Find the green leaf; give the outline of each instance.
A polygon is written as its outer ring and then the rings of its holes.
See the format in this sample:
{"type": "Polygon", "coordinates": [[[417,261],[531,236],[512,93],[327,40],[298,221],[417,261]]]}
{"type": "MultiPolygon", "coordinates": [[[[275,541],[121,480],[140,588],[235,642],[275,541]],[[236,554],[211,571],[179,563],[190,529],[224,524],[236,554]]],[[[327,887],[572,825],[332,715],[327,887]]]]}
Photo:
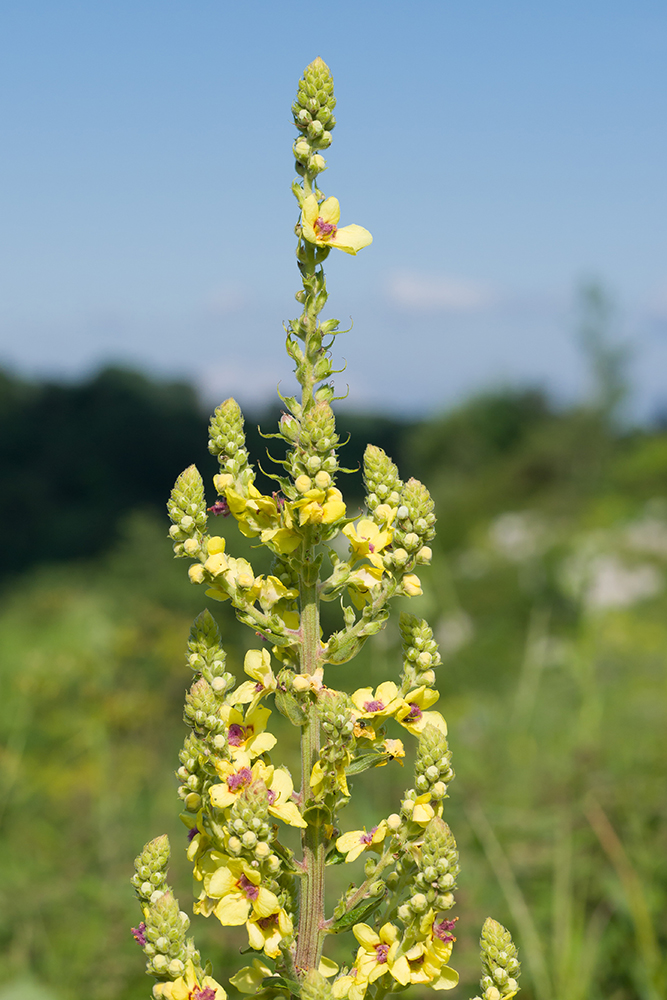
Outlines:
{"type": "Polygon", "coordinates": [[[335,849],[329,853],[326,858],[326,865],[337,865],[344,864],[345,862],[346,855],[341,853],[336,849],[335,849]]]}
{"type": "Polygon", "coordinates": [[[377,766],[382,762],[388,761],[389,755],[383,752],[370,752],[358,756],[354,758],[346,769],[346,774],[351,775],[361,773],[369,768],[377,766]]]}
{"type": "Polygon", "coordinates": [[[301,726],[305,724],[307,720],[307,714],[297,699],[291,692],[276,690],[274,698],[277,710],[295,726],[301,726]]]}
{"type": "Polygon", "coordinates": [[[386,893],[386,889],[381,895],[366,899],[359,904],[343,916],[335,921],[331,927],[331,933],[339,933],[350,929],[356,924],[362,922],[380,906],[384,899],[386,893]]]}

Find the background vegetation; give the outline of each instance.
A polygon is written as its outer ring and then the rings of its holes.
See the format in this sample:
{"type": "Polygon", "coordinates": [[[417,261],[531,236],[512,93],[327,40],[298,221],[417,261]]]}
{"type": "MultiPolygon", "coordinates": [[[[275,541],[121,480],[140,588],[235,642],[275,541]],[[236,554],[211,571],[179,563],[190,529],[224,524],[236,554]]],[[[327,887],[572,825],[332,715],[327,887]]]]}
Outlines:
{"type": "MultiPolygon", "coordinates": [[[[667,433],[659,426],[628,430],[616,419],[624,390],[622,355],[604,342],[605,300],[591,290],[584,301],[583,341],[595,379],[587,404],[561,409],[538,391],[500,391],[484,395],[419,426],[378,418],[345,415],[339,424],[352,435],[342,463],[355,468],[367,441],[382,445],[398,460],[403,476],[417,475],[433,490],[440,520],[434,566],[423,574],[425,595],[409,607],[435,623],[446,661],[438,677],[457,773],[446,810],[462,851],[458,961],[463,983],[455,995],[469,996],[478,974],[476,936],[487,913],[510,925],[523,954],[525,1000],[658,1000],[667,994],[667,798],[664,793],[667,719],[667,433]]],[[[188,585],[183,564],[172,562],[163,503],[178,472],[193,460],[210,477],[205,415],[188,385],[157,383],[135,373],[109,368],[81,385],[27,384],[5,373],[0,383],[0,470],[2,603],[0,611],[1,733],[0,1000],[137,1000],[150,994],[139,952],[128,932],[139,916],[128,881],[134,856],[146,840],[164,831],[172,836],[174,880],[185,906],[189,898],[173,771],[185,730],[179,718],[188,675],[183,652],[190,622],[203,606],[203,592],[188,585]]],[[[409,777],[397,767],[361,775],[369,795],[349,826],[387,814],[409,777]]],[[[354,665],[371,683],[386,676],[386,660],[398,663],[398,630],[391,625],[354,665]]],[[[198,921],[197,938],[220,972],[240,941],[212,922],[198,921]]],[[[226,605],[214,604],[233,669],[240,671],[246,641],[226,605]]],[[[248,420],[251,448],[260,457],[265,446],[248,420]]],[[[238,552],[242,542],[233,524],[221,523],[238,552]]],[[[359,476],[349,476],[349,487],[361,503],[359,476]]],[[[276,414],[264,414],[260,421],[269,431],[276,414]]]]}

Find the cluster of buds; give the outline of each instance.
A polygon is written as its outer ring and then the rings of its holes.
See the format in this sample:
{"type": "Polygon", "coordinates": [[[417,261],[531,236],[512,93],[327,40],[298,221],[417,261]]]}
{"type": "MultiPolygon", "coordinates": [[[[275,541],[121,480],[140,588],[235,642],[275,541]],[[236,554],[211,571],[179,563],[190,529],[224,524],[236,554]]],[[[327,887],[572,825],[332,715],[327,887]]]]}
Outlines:
{"type": "Polygon", "coordinates": [[[172,525],[169,533],[174,545],[174,554],[178,557],[197,557],[201,551],[207,527],[207,514],[202,477],[194,465],[190,465],[178,478],[171,493],[167,506],[172,525]]]}
{"type": "Polygon", "coordinates": [[[378,506],[398,507],[400,500],[403,484],[399,476],[397,467],[381,448],[373,445],[368,445],[365,451],[363,459],[363,476],[366,493],[366,505],[370,513],[374,515],[378,506]]]}
{"type": "Polygon", "coordinates": [[[187,661],[192,670],[199,674],[210,686],[216,698],[221,699],[227,691],[235,685],[235,679],[233,675],[225,670],[226,655],[222,647],[220,633],[218,627],[209,611],[205,610],[195,620],[191,629],[187,650],[187,661]]]}
{"type": "Polygon", "coordinates": [[[324,740],[320,753],[319,763],[315,765],[314,772],[311,782],[316,789],[321,781],[321,792],[326,793],[338,793],[349,794],[345,773],[356,744],[354,733],[355,723],[350,699],[345,693],[326,688],[321,694],[318,705],[324,740]]]}
{"type": "MultiPolygon", "coordinates": [[[[181,910],[167,883],[167,869],[170,853],[170,846],[167,836],[161,836],[146,844],[142,852],[135,860],[135,874],[131,880],[142,906],[143,919],[138,927],[132,929],[133,936],[143,949],[147,960],[147,972],[163,982],[179,980],[186,971],[186,966],[191,966],[194,972],[202,975],[200,955],[196,950],[192,939],[185,939],[190,923],[188,915],[181,910]]],[[[223,1000],[224,991],[217,996],[217,1000],[223,1000]]],[[[156,987],[157,995],[166,995],[156,987]]]]}
{"type": "Polygon", "coordinates": [[[254,857],[262,859],[268,858],[271,853],[270,845],[275,836],[275,832],[268,820],[268,790],[262,780],[252,782],[244,788],[230,808],[227,826],[228,834],[227,847],[231,855],[238,856],[244,852],[251,853],[254,857]]]}
{"type": "Polygon", "coordinates": [[[316,151],[328,148],[331,144],[331,132],[336,123],[333,113],[336,103],[333,90],[333,79],[328,67],[321,58],[316,58],[306,69],[300,82],[296,100],[292,107],[295,124],[300,133],[293,146],[297,172],[302,176],[307,171],[313,175],[326,169],[326,160],[316,151]]]}
{"type": "Polygon", "coordinates": [[[211,763],[210,752],[204,743],[193,734],[189,733],[179,754],[180,766],[176,772],[177,777],[181,783],[178,789],[178,794],[188,812],[196,813],[202,805],[202,793],[205,793],[214,773],[211,763]]]}
{"type": "Polygon", "coordinates": [[[415,786],[419,794],[429,793],[432,800],[441,801],[447,794],[447,786],[454,777],[454,772],[451,766],[451,753],[448,748],[446,735],[438,727],[428,723],[421,734],[415,767],[415,786]]]}
{"type": "Polygon", "coordinates": [[[238,492],[246,496],[249,486],[254,482],[254,472],[249,462],[248,454],[245,444],[244,421],[239,405],[233,398],[229,398],[217,407],[211,419],[209,429],[209,450],[212,455],[217,456],[221,471],[213,480],[219,494],[224,494],[226,488],[232,486],[238,492]]]}
{"type": "Polygon", "coordinates": [[[412,477],[403,487],[397,512],[397,524],[394,535],[394,542],[411,556],[415,556],[417,563],[428,564],[432,557],[431,549],[425,544],[435,537],[435,518],[433,501],[426,486],[412,477]]]}
{"type": "Polygon", "coordinates": [[[474,998],[474,1000],[509,1000],[520,990],[517,980],[520,974],[520,965],[517,955],[517,950],[507,929],[491,918],[487,918],[483,926],[480,944],[483,973],[480,983],[483,996],[474,998]]]}
{"type": "Polygon", "coordinates": [[[442,663],[437,644],[433,637],[433,631],[425,619],[420,619],[406,612],[401,612],[399,623],[403,648],[403,673],[402,678],[404,685],[407,689],[420,684],[432,684],[435,679],[434,669],[442,663]]]}
{"type": "Polygon", "coordinates": [[[221,756],[224,752],[226,743],[226,727],[219,713],[220,705],[212,686],[203,677],[193,683],[185,699],[184,717],[187,724],[191,726],[197,736],[208,746],[221,756]]]}
{"type": "MultiPolygon", "coordinates": [[[[429,906],[436,910],[447,910],[452,908],[455,902],[452,892],[456,884],[456,878],[459,874],[458,851],[454,837],[447,823],[437,816],[430,821],[425,830],[418,863],[419,871],[414,880],[414,885],[418,892],[424,895],[429,906]]],[[[414,910],[414,895],[411,901],[414,910]]]]}
{"type": "Polygon", "coordinates": [[[338,467],[336,450],[339,440],[336,430],[334,414],[328,401],[322,400],[314,404],[298,421],[292,416],[282,419],[280,423],[289,428],[290,435],[296,426],[296,435],[293,440],[293,449],[288,453],[287,466],[298,491],[304,493],[313,488],[326,490],[331,486],[338,467]]]}

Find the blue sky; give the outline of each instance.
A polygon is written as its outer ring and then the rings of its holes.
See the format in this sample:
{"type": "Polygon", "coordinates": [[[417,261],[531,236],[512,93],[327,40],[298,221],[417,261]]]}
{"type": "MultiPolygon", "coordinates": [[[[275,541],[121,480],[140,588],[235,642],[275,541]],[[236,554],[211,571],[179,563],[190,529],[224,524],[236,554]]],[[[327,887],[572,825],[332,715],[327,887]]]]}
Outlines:
{"type": "Polygon", "coordinates": [[[338,122],[322,187],[341,200],[343,219],[371,229],[375,244],[355,258],[333,253],[328,262],[331,313],[355,328],[337,341],[336,356],[347,358],[350,405],[413,413],[446,407],[469,391],[509,381],[543,384],[565,399],[582,392],[584,375],[573,334],[575,287],[587,277],[603,280],[618,304],[617,334],[633,344],[634,412],[645,416],[667,401],[667,140],[667,6],[661,1],[414,0],[409,11],[405,2],[360,0],[307,5],[278,0],[57,0],[5,0],[0,15],[0,363],[20,373],[75,378],[110,360],[195,379],[211,400],[233,393],[248,404],[263,400],[289,374],[281,323],[295,313],[294,222],[291,104],[303,65],[320,54],[335,72],[338,122]]]}

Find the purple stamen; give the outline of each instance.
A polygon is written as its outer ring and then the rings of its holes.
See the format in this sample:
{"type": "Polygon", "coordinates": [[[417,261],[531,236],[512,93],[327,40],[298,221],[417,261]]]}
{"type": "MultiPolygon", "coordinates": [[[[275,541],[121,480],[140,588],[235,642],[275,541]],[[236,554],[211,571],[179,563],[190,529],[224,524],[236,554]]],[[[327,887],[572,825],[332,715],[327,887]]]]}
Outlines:
{"type": "Polygon", "coordinates": [[[365,702],[363,707],[366,712],[379,712],[384,710],[385,706],[383,702],[379,700],[370,700],[372,701],[365,702]]]}
{"type": "Polygon", "coordinates": [[[256,921],[257,925],[263,930],[277,923],[278,919],[278,914],[274,913],[264,918],[261,918],[256,921]]]}
{"type": "Polygon", "coordinates": [[[447,943],[455,940],[455,937],[450,933],[455,927],[457,918],[449,920],[444,918],[439,924],[434,924],[432,930],[434,935],[445,943],[447,943]]]}
{"type": "Polygon", "coordinates": [[[231,512],[225,499],[218,499],[211,507],[207,508],[208,512],[209,512],[216,516],[221,515],[225,517],[229,516],[231,512]]]}
{"type": "Polygon", "coordinates": [[[249,900],[255,901],[259,895],[259,887],[255,885],[249,880],[245,874],[243,874],[238,881],[237,884],[241,890],[249,900]]]}
{"type": "Polygon", "coordinates": [[[195,836],[199,833],[199,831],[197,827],[195,827],[188,830],[187,838],[188,836],[188,841],[191,842],[195,836]]]}
{"type": "Polygon", "coordinates": [[[267,799],[269,806],[273,806],[275,802],[277,797],[276,792],[270,789],[267,789],[267,799]]]}
{"type": "Polygon", "coordinates": [[[264,685],[260,682],[258,681],[255,686],[255,692],[258,693],[262,692],[264,689],[264,685]]]}
{"type": "Polygon", "coordinates": [[[334,223],[326,223],[322,217],[318,217],[314,225],[315,230],[319,232],[323,236],[335,236],[337,231],[337,227],[334,223]]]}
{"type": "Polygon", "coordinates": [[[203,990],[195,990],[191,995],[194,1000],[215,1000],[217,992],[218,991],[211,987],[208,987],[203,990]]]}
{"type": "Polygon", "coordinates": [[[146,928],[146,924],[142,921],[137,928],[131,928],[131,932],[133,936],[139,945],[143,947],[146,945],[146,939],[145,934],[146,928]]]}
{"type": "Polygon", "coordinates": [[[385,964],[387,961],[389,950],[390,950],[389,945],[385,944],[380,944],[375,946],[376,955],[378,964],[385,964]]]}
{"type": "Polygon", "coordinates": [[[371,543],[369,541],[368,546],[370,554],[375,552],[375,546],[371,543]]]}
{"type": "Polygon", "coordinates": [[[229,776],[227,780],[228,787],[230,791],[235,791],[250,784],[252,780],[252,773],[250,769],[246,767],[242,767],[238,772],[229,776]]]}
{"type": "Polygon", "coordinates": [[[423,713],[419,706],[415,703],[409,703],[410,711],[407,717],[407,721],[412,722],[417,721],[422,718],[423,713]]]}
{"type": "Polygon", "coordinates": [[[378,828],[377,826],[376,826],[366,833],[362,834],[359,842],[367,845],[372,844],[374,835],[378,828]]]}
{"type": "Polygon", "coordinates": [[[230,726],[228,732],[228,745],[237,747],[242,745],[246,741],[248,729],[240,724],[235,723],[230,726]]]}

